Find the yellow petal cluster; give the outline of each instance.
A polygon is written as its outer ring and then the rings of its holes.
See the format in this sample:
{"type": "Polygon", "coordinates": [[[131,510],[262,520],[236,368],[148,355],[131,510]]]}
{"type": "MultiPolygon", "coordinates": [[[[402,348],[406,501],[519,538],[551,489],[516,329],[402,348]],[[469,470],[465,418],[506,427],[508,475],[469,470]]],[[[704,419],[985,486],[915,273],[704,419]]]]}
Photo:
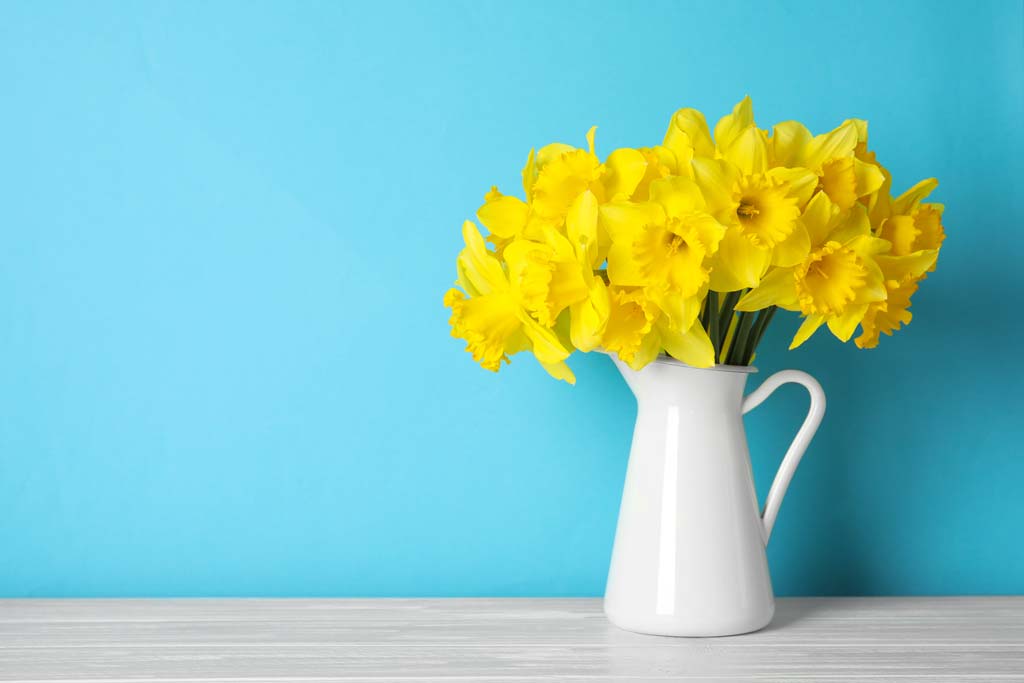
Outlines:
{"type": "Polygon", "coordinates": [[[465,246],[457,258],[457,286],[445,294],[452,332],[483,367],[495,371],[515,353],[529,350],[550,374],[573,384],[575,377],[564,361],[574,351],[604,350],[638,370],[663,353],[696,367],[748,363],[776,307],[798,313],[803,321],[790,347],[796,348],[823,326],[845,343],[861,328],[855,345],[867,349],[911,320],[910,299],[935,265],[944,237],[942,205],[924,202],[938,181],[926,179],[895,198],[891,195],[892,177],[868,148],[867,121],[850,119],[828,133],[815,135],[797,121],[781,122],[768,131],[757,126],[749,96],[710,129],[701,111],[683,108],[673,114],[660,146],[615,149],[602,160],[595,151],[595,128],[587,132],[585,148],[556,143],[531,151],[522,173],[523,199],[492,188],[475,214],[487,236],[468,220],[463,227],[465,246]]]}

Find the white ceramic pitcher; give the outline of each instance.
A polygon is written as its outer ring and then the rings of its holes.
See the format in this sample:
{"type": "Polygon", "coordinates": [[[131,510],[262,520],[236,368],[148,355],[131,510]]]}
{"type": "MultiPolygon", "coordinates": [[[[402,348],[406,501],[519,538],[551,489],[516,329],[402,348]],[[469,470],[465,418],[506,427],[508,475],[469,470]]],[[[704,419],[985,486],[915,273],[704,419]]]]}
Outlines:
{"type": "Polygon", "coordinates": [[[638,400],[638,410],[604,602],[606,617],[619,628],[642,633],[677,636],[721,636],[755,631],[767,625],[774,614],[774,601],[765,548],[787,487],[825,412],[825,396],[818,382],[806,373],[788,369],[772,375],[747,397],[743,396],[747,376],[757,370],[749,367],[725,366],[699,370],[662,356],[639,372],[631,369],[615,357],[614,361],[638,400]],[[761,512],[756,497],[742,418],[784,383],[800,383],[810,392],[810,411],[784,457],[761,512]]]}

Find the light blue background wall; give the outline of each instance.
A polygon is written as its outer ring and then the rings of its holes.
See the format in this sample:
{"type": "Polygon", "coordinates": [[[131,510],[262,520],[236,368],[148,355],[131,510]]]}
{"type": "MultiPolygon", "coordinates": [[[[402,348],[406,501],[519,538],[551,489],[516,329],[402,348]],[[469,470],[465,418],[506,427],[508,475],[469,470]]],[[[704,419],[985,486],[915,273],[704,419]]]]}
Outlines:
{"type": "MultiPolygon", "coordinates": [[[[940,179],[949,235],[939,267],[914,300],[915,323],[871,353],[821,337],[794,353],[783,351],[796,322],[777,323],[762,346],[761,373],[797,366],[818,376],[829,395],[829,414],[786,499],[769,553],[779,594],[1024,593],[1024,412],[1020,394],[1024,178],[1024,13],[1021,2],[693,3],[285,3],[4,3],[0,8],[0,594],[7,596],[180,595],[599,595],[603,588],[636,404],[604,356],[578,357],[576,388],[553,382],[525,356],[496,376],[478,369],[449,334],[441,296],[453,279],[460,227],[493,182],[513,192],[528,149],[555,140],[577,143],[597,124],[599,151],[658,142],[674,109],[694,105],[716,118],[749,92],[762,125],[797,117],[819,132],[850,116],[870,118],[872,142],[902,188],[932,174],[940,179]]],[[[800,389],[789,388],[747,420],[761,495],[807,403],[800,389]]]]}

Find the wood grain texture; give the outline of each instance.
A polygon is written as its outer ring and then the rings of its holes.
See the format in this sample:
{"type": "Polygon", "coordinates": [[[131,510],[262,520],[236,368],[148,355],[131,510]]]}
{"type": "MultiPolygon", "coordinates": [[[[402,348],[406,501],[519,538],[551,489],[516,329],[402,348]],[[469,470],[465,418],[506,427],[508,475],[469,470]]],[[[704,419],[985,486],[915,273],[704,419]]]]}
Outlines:
{"type": "Polygon", "coordinates": [[[812,598],[780,600],[772,626],[752,635],[713,639],[680,639],[643,636],[621,631],[604,621],[599,599],[166,600],[0,600],[0,681],[210,682],[357,681],[655,681],[678,680],[725,681],[1024,681],[1024,597],[996,598],[812,598]]]}

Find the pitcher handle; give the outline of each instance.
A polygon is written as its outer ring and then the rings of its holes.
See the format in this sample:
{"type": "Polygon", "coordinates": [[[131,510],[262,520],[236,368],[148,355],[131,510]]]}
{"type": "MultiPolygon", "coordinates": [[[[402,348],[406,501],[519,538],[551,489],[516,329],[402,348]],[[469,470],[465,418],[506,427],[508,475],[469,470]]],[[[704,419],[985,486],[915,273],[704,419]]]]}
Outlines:
{"type": "Polygon", "coordinates": [[[765,545],[770,537],[782,500],[800,461],[819,426],[824,415],[826,404],[825,395],[819,383],[807,373],[795,370],[785,370],[773,374],[743,400],[742,413],[746,414],[761,404],[778,388],[784,384],[795,383],[804,386],[810,394],[810,407],[808,413],[784,457],[767,496],[762,513],[765,545]]]}

